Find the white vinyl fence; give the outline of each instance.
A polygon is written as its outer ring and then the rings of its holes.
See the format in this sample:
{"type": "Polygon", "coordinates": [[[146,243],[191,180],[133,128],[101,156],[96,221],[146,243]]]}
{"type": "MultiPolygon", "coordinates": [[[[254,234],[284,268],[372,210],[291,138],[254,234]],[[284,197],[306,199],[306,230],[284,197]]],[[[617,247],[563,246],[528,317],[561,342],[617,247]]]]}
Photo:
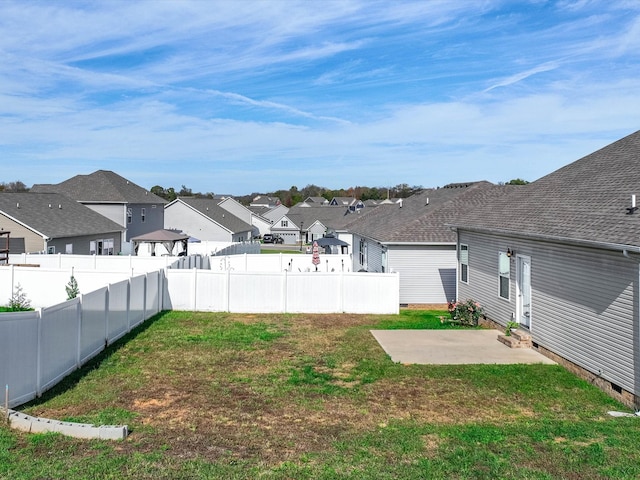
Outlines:
{"type": "Polygon", "coordinates": [[[138,256],[124,256],[56,254],[10,254],[9,259],[9,265],[37,265],[44,268],[63,269],[95,270],[115,272],[141,273],[155,271],[164,268],[208,268],[208,257],[196,255],[183,257],[169,256],[146,257],[138,256]]]}
{"type": "Polygon", "coordinates": [[[287,272],[238,272],[229,270],[222,272],[195,270],[167,270],[167,292],[163,308],[176,310],[215,311],[246,313],[354,313],[399,314],[399,275],[395,273],[357,273],[287,272]]]}
{"type": "Polygon", "coordinates": [[[352,271],[352,255],[324,254],[319,255],[320,263],[315,266],[312,261],[314,257],[310,254],[290,254],[280,253],[278,254],[249,254],[211,257],[209,262],[211,271],[225,271],[230,270],[244,272],[281,272],[285,271],[294,272],[336,272],[340,273],[352,271]]]}
{"type": "MultiPolygon", "coordinates": [[[[82,270],[77,268],[81,263],[66,264],[60,259],[63,269],[39,267],[0,267],[0,295],[4,293],[8,300],[17,283],[38,310],[27,312],[0,313],[0,386],[8,386],[10,407],[22,404],[40,395],[133,328],[162,310],[217,311],[245,313],[328,313],[399,314],[399,274],[356,273],[325,267],[327,271],[296,271],[281,257],[273,256],[279,263],[274,271],[239,272],[242,264],[248,264],[247,255],[232,259],[225,257],[227,264],[222,271],[176,268],[186,265],[185,260],[152,272],[136,275],[135,269],[109,272],[92,269],[82,270]],[[66,300],[65,285],[69,282],[72,271],[77,281],[81,293],[78,298],[66,300]],[[238,261],[238,271],[231,265],[231,261],[238,261]],[[286,263],[288,268],[280,269],[286,263]]],[[[337,255],[326,255],[332,259],[343,260],[337,255]]],[[[311,256],[298,255],[310,260],[311,256]]]]}
{"type": "Polygon", "coordinates": [[[253,254],[260,254],[260,241],[233,242],[211,241],[204,241],[188,244],[188,253],[208,256],[231,255],[238,255],[246,253],[253,254]]]}
{"type": "Polygon", "coordinates": [[[8,387],[10,408],[22,404],[38,396],[102,351],[106,347],[161,310],[164,276],[161,270],[121,281],[51,307],[27,312],[9,312],[0,315],[0,385],[8,387]]]}

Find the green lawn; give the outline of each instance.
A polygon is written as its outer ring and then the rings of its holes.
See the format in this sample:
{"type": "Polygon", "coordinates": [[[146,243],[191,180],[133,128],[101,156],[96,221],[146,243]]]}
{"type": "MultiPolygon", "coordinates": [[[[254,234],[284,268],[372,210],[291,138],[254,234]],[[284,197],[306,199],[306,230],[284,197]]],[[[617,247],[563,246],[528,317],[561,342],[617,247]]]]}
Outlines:
{"type": "Polygon", "coordinates": [[[0,479],[317,479],[556,479],[640,478],[640,454],[636,445],[640,432],[640,419],[610,417],[607,410],[627,410],[592,386],[557,366],[535,365],[406,366],[392,363],[369,332],[370,328],[443,328],[439,318],[444,312],[403,311],[399,316],[344,315],[249,315],[173,312],[158,315],[36,402],[22,408],[26,413],[63,420],[107,424],[128,424],[132,434],[121,442],[84,441],[53,434],[23,435],[0,425],[0,479]]]}

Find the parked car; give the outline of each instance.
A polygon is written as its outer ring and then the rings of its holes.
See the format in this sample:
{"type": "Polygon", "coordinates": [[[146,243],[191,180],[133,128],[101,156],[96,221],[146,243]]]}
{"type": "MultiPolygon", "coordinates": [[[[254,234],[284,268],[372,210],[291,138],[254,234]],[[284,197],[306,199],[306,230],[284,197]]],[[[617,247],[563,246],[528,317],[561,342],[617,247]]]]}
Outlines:
{"type": "Polygon", "coordinates": [[[265,234],[263,237],[263,243],[268,243],[281,244],[284,242],[283,238],[277,235],[271,234],[265,234]]]}

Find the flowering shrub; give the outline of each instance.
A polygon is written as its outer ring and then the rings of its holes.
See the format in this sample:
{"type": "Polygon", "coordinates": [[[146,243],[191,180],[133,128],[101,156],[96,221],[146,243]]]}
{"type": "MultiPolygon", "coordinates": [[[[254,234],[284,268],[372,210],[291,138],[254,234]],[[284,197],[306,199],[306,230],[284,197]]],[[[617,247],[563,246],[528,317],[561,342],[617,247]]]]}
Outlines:
{"type": "Polygon", "coordinates": [[[479,303],[470,299],[464,302],[456,301],[452,301],[448,303],[448,310],[451,317],[451,322],[453,322],[468,326],[477,326],[479,318],[484,315],[483,309],[479,303]]]}

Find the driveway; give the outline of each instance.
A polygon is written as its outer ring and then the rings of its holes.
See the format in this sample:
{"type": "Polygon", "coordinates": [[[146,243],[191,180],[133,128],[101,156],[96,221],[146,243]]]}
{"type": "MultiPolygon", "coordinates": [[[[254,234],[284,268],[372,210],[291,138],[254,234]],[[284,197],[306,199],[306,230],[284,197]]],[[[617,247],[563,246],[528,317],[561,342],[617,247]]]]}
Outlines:
{"type": "Polygon", "coordinates": [[[405,364],[530,364],[535,363],[554,364],[556,363],[533,349],[522,349],[510,348],[498,341],[497,337],[501,332],[497,330],[370,330],[373,335],[393,361],[405,364]]]}

